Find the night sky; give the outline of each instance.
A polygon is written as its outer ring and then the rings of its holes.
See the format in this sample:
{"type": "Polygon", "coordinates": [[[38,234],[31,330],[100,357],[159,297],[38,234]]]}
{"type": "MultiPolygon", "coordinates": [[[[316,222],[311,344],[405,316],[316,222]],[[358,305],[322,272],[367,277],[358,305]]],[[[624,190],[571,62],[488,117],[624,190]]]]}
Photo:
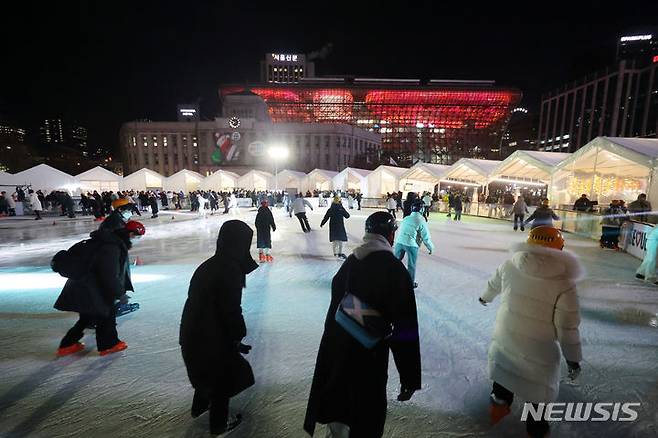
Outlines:
{"type": "Polygon", "coordinates": [[[78,121],[89,128],[90,145],[118,149],[118,130],[122,122],[140,118],[155,120],[175,120],[176,104],[200,101],[204,118],[212,119],[218,110],[217,86],[221,83],[240,83],[259,80],[259,62],[267,52],[309,53],[333,45],[326,57],[315,62],[317,75],[346,74],[380,77],[436,79],[495,79],[499,85],[518,87],[524,94],[524,106],[538,110],[540,94],[613,63],[618,35],[658,25],[658,2],[526,2],[524,7],[503,6],[503,2],[487,2],[485,8],[474,2],[414,2],[305,2],[303,7],[291,7],[295,2],[199,2],[187,1],[171,2],[22,2],[20,7],[4,5],[0,20],[0,57],[0,116],[32,129],[41,118],[60,115],[78,121]]]}

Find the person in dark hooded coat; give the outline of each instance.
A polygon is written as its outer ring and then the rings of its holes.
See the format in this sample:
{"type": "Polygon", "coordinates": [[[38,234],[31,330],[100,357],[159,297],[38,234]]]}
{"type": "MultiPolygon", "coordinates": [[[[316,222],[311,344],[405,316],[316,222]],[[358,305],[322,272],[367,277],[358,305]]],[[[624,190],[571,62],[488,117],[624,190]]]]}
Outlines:
{"type": "Polygon", "coordinates": [[[332,244],[334,256],[344,259],[348,257],[343,253],[342,243],[348,241],[344,225],[344,219],[349,218],[350,216],[343,206],[341,200],[341,196],[335,196],[331,205],[320,224],[320,228],[329,220],[329,239],[332,244]]]}
{"type": "Polygon", "coordinates": [[[268,205],[268,201],[264,199],[261,203],[255,219],[255,225],[257,233],[257,247],[259,251],[259,262],[272,262],[273,258],[270,253],[272,245],[271,240],[271,232],[276,231],[276,225],[271,211],[268,205]]]}
{"type": "Polygon", "coordinates": [[[127,251],[132,247],[131,239],[138,238],[138,234],[123,228],[114,230],[100,229],[91,233],[88,245],[93,245],[90,274],[78,279],[68,279],[54,307],[59,310],[80,313],[79,319],[61,340],[57,355],[64,356],[75,353],[84,349],[84,344],[80,343],[85,328],[95,326],[97,348],[101,355],[112,353],[126,349],[128,344],[119,340],[116,328],[116,312],[114,302],[130,290],[134,290],[131,282],[127,251]]]}
{"type": "Polygon", "coordinates": [[[198,267],[191,279],[187,298],[182,314],[179,343],[189,379],[195,390],[191,413],[193,418],[210,409],[210,432],[217,435],[232,427],[228,420],[229,399],[254,384],[252,369],[242,355],[248,353],[251,347],[241,343],[247,332],[241,309],[242,290],[246,284],[246,275],[259,267],[250,254],[253,231],[245,222],[233,220],[224,223],[219,232],[216,253],[198,267]]]}
{"type": "Polygon", "coordinates": [[[394,255],[391,247],[396,229],[395,220],[388,212],[376,212],[367,219],[364,241],[343,264],[333,279],[331,289],[331,301],[325,322],[305,417],[304,429],[310,436],[314,434],[316,423],[328,424],[332,433],[345,434],[348,427],[350,438],[378,437],[382,435],[386,418],[387,400],[386,388],[388,376],[389,350],[393,352],[395,363],[400,375],[401,389],[398,400],[407,401],[421,385],[420,351],[416,305],[411,278],[404,266],[394,255]],[[347,292],[368,305],[370,309],[379,312],[384,326],[390,328],[390,335],[381,340],[371,349],[366,348],[336,321],[336,311],[347,292]]]}

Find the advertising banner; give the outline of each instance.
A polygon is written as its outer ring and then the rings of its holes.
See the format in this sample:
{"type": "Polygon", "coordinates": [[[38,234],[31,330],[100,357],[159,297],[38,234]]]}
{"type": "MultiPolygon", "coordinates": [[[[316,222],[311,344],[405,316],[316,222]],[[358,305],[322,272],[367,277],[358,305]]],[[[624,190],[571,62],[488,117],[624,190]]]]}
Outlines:
{"type": "Polygon", "coordinates": [[[620,246],[623,250],[640,259],[643,259],[646,252],[646,248],[647,234],[653,229],[652,225],[645,224],[637,222],[627,221],[622,225],[620,239],[620,246]]]}

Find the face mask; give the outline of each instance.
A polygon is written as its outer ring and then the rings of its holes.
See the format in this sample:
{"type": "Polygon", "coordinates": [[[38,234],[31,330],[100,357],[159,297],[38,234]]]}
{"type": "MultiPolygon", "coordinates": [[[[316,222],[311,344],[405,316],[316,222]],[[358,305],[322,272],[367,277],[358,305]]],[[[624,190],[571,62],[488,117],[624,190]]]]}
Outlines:
{"type": "Polygon", "coordinates": [[[128,221],[132,216],[132,212],[130,211],[123,211],[121,214],[122,218],[126,221],[128,221]]]}

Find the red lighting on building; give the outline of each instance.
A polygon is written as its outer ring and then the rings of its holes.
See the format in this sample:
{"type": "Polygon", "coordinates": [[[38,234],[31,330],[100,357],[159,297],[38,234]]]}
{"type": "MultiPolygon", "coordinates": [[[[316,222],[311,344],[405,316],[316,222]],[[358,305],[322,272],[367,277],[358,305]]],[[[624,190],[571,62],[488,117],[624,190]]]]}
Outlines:
{"type": "MultiPolygon", "coordinates": [[[[490,149],[497,147],[504,127],[513,109],[520,100],[521,94],[518,90],[478,86],[466,86],[456,87],[433,85],[414,88],[394,86],[389,88],[360,86],[339,86],[328,88],[310,83],[290,86],[274,86],[249,88],[254,94],[258,95],[266,102],[271,122],[336,123],[345,123],[364,129],[382,133],[382,148],[390,152],[403,161],[413,161],[412,155],[417,153],[419,149],[426,152],[423,159],[443,163],[451,163],[462,157],[499,158],[490,149]]],[[[220,94],[225,95],[244,91],[245,87],[223,87],[220,94]]]]}
{"type": "Polygon", "coordinates": [[[658,61],[658,55],[657,55],[653,57],[653,63],[657,63],[658,61]]]}

